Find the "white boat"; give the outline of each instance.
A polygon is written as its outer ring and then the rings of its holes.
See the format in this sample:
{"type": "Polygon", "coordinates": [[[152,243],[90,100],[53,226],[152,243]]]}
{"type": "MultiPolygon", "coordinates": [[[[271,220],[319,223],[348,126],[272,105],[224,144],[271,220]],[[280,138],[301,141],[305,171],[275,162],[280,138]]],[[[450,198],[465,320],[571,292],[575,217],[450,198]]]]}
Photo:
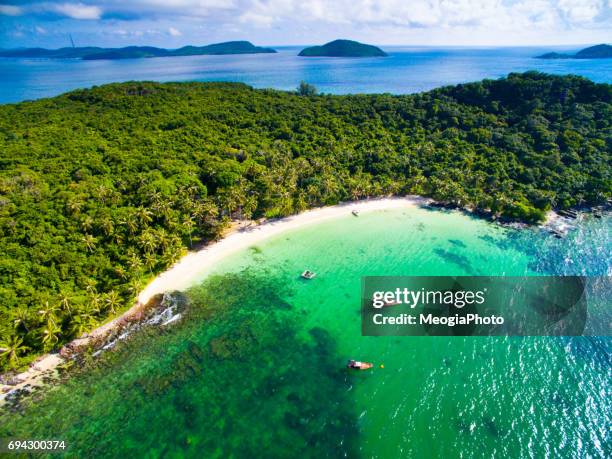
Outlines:
{"type": "Polygon", "coordinates": [[[317,274],[313,272],[308,270],[305,270],[301,275],[302,278],[309,280],[313,279],[316,275],[317,274]]]}

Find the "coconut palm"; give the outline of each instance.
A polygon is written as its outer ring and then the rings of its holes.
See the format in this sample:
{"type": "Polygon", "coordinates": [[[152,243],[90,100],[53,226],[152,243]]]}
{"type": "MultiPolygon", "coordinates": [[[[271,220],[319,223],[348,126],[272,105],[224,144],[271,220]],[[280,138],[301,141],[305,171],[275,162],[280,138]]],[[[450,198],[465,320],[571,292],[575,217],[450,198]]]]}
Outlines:
{"type": "Polygon", "coordinates": [[[153,267],[155,267],[157,263],[157,258],[153,255],[147,252],[144,256],[144,263],[148,270],[149,270],[150,274],[152,274],[153,267]]]}
{"type": "Polygon", "coordinates": [[[82,241],[85,245],[88,251],[93,252],[94,249],[97,242],[97,239],[93,236],[89,234],[86,234],[82,239],[82,241]]]}
{"type": "Polygon", "coordinates": [[[11,320],[14,328],[16,329],[23,328],[24,331],[27,332],[29,331],[28,325],[30,318],[30,312],[28,308],[24,306],[20,305],[11,310],[11,320]]]}
{"type": "Polygon", "coordinates": [[[138,228],[138,223],[137,216],[133,214],[128,214],[125,219],[120,222],[120,224],[124,225],[127,229],[129,234],[133,235],[137,230],[138,228]]]}
{"type": "Polygon", "coordinates": [[[88,294],[89,293],[95,293],[97,289],[96,290],[97,283],[94,279],[90,278],[87,278],[85,281],[85,288],[88,294]]]}
{"type": "Polygon", "coordinates": [[[93,218],[89,216],[86,216],[82,219],[81,224],[81,228],[85,231],[89,231],[93,228],[94,222],[93,218]]]}
{"type": "Polygon", "coordinates": [[[105,235],[108,236],[112,235],[114,231],[114,224],[113,220],[109,217],[104,217],[100,223],[100,227],[105,235]]]}
{"type": "Polygon", "coordinates": [[[59,303],[62,310],[66,311],[69,314],[73,313],[72,312],[71,303],[71,299],[67,293],[63,291],[60,291],[59,303]]]}
{"type": "Polygon", "coordinates": [[[142,207],[138,207],[136,211],[136,215],[138,219],[143,226],[145,226],[152,221],[152,212],[148,209],[144,207],[140,206],[142,207]]]}
{"type": "Polygon", "coordinates": [[[19,361],[19,356],[29,350],[28,346],[23,345],[23,340],[20,336],[16,335],[11,335],[5,340],[0,343],[0,357],[1,357],[7,360],[10,367],[14,368],[18,365],[19,361]]]}
{"type": "Polygon", "coordinates": [[[192,244],[192,235],[195,224],[193,217],[189,215],[185,217],[182,223],[182,225],[187,231],[189,236],[190,246],[191,248],[192,244]]]}
{"type": "Polygon", "coordinates": [[[57,316],[58,308],[55,306],[51,306],[46,300],[41,308],[38,312],[42,321],[47,323],[51,322],[51,323],[55,324],[57,320],[57,316]]]}
{"type": "Polygon", "coordinates": [[[136,273],[139,272],[142,266],[142,261],[139,256],[135,253],[131,253],[128,258],[128,265],[131,270],[136,273]]]}
{"type": "Polygon", "coordinates": [[[68,201],[66,206],[69,212],[74,215],[79,214],[82,208],[83,208],[84,204],[80,199],[76,198],[75,198],[68,201]]]}
{"type": "Polygon", "coordinates": [[[121,306],[121,299],[119,295],[113,289],[105,295],[104,302],[108,311],[112,314],[116,314],[116,310],[121,306]]]}
{"type": "Polygon", "coordinates": [[[42,343],[45,350],[52,349],[59,341],[61,334],[61,329],[54,321],[50,320],[46,324],[42,331],[42,343]]]}
{"type": "Polygon", "coordinates": [[[157,244],[156,237],[149,228],[142,233],[138,239],[138,243],[144,252],[149,254],[153,252],[157,249],[157,244]]]}

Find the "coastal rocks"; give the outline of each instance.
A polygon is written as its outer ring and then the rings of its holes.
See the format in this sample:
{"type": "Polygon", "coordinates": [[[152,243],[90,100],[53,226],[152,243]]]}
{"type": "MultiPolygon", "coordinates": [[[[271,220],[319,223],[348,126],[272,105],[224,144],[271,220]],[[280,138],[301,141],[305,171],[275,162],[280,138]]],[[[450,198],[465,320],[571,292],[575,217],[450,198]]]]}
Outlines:
{"type": "Polygon", "coordinates": [[[146,326],[167,326],[178,321],[181,317],[187,301],[184,295],[178,292],[155,295],[147,304],[138,304],[124,315],[93,331],[63,346],[57,354],[49,354],[39,359],[26,371],[18,375],[5,375],[0,381],[0,407],[4,403],[13,404],[13,409],[24,396],[31,393],[33,388],[39,388],[54,382],[59,376],[58,369],[65,369],[75,363],[83,363],[91,357],[97,357],[104,352],[112,349],[121,341],[125,340],[134,332],[146,326]]]}

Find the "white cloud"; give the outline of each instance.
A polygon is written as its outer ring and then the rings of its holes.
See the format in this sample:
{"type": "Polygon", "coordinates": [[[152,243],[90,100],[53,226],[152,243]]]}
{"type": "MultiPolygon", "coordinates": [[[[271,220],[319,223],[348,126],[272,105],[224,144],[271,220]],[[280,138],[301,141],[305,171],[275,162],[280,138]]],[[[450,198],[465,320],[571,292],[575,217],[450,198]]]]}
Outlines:
{"type": "Polygon", "coordinates": [[[168,29],[168,33],[172,36],[175,37],[177,37],[182,35],[181,31],[173,27],[169,27],[168,29]]]}
{"type": "Polygon", "coordinates": [[[80,3],[63,3],[61,4],[50,4],[50,10],[73,19],[93,20],[100,19],[102,12],[101,8],[97,6],[87,5],[80,3]]]}
{"type": "Polygon", "coordinates": [[[23,12],[22,8],[12,5],[0,5],[0,15],[14,16],[18,16],[22,14],[23,12]]]}
{"type": "Polygon", "coordinates": [[[100,20],[94,29],[87,23],[88,33],[122,37],[113,31],[121,29],[129,33],[124,38],[135,38],[134,31],[140,30],[149,42],[162,41],[164,36],[183,37],[185,42],[234,39],[248,39],[266,44],[294,44],[315,43],[341,37],[382,44],[420,43],[471,44],[585,43],[609,40],[612,21],[612,0],[126,0],[7,0],[20,6],[0,5],[0,15],[31,15],[34,19],[34,25],[56,20],[57,16],[83,20],[100,20]]]}
{"type": "Polygon", "coordinates": [[[270,25],[287,21],[301,22],[305,21],[342,24],[399,26],[424,28],[466,26],[475,27],[490,26],[505,29],[511,29],[518,26],[533,27],[549,27],[563,23],[570,25],[589,23],[610,8],[611,0],[539,0],[410,0],[312,0],[308,1],[288,0],[251,0],[243,2],[240,19],[242,23],[252,22],[257,25],[270,25]]]}
{"type": "Polygon", "coordinates": [[[559,0],[558,7],[567,20],[572,23],[579,23],[588,22],[594,19],[602,10],[605,6],[603,0],[559,0]]]}

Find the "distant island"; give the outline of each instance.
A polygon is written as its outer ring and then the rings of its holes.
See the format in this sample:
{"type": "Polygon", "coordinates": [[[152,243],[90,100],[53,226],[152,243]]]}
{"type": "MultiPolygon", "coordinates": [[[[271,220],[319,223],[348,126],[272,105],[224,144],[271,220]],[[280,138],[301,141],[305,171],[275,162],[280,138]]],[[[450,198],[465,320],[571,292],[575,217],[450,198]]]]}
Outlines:
{"type": "Polygon", "coordinates": [[[583,49],[574,54],[568,54],[551,52],[535,57],[542,59],[591,59],[612,58],[612,46],[607,44],[601,44],[583,49]]]}
{"type": "Polygon", "coordinates": [[[377,47],[372,45],[363,44],[355,41],[347,40],[336,40],[320,46],[314,46],[303,49],[299,54],[299,56],[306,57],[386,57],[387,55],[384,51],[377,47]]]}
{"type": "Polygon", "coordinates": [[[93,60],[110,59],[108,60],[159,57],[205,55],[257,54],[262,53],[277,53],[275,49],[255,46],[250,41],[232,41],[202,46],[194,46],[190,45],[175,49],[167,49],[148,46],[131,46],[120,48],[80,47],[67,47],[58,49],[30,48],[6,50],[0,50],[0,57],[58,58],[79,58],[85,60],[93,60]]]}

